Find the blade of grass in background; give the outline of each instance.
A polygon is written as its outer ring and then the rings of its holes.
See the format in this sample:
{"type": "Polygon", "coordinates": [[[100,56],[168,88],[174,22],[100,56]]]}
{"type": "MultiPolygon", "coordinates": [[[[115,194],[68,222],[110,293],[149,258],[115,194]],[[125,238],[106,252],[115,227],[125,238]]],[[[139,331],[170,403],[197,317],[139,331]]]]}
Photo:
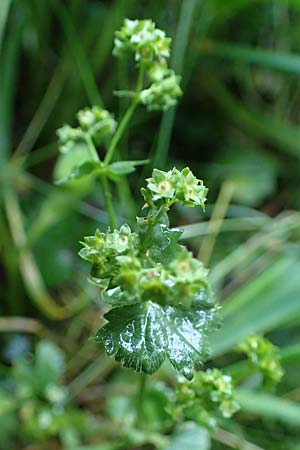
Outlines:
{"type": "Polygon", "coordinates": [[[208,76],[205,81],[209,93],[234,123],[257,138],[263,139],[267,142],[276,146],[282,151],[298,158],[300,153],[300,129],[295,127],[286,121],[269,114],[260,111],[256,111],[248,109],[240,102],[233,97],[222,83],[215,78],[208,76]]]}
{"type": "Polygon", "coordinates": [[[218,332],[211,337],[211,345],[215,356],[230,350],[243,339],[252,334],[263,333],[275,328],[290,318],[294,315],[300,318],[299,300],[300,282],[297,257],[287,256],[281,258],[253,280],[239,289],[229,298],[225,301],[222,313],[223,321],[222,326],[218,332]]]}
{"type": "Polygon", "coordinates": [[[97,104],[102,106],[103,102],[90,64],[84,49],[80,42],[79,35],[76,30],[66,6],[56,0],[51,0],[51,4],[60,22],[66,37],[67,42],[74,59],[88,98],[91,105],[97,104]]]}
{"type": "MultiPolygon", "coordinates": [[[[172,69],[179,75],[182,75],[184,60],[191,28],[193,23],[195,9],[197,5],[197,0],[184,0],[181,7],[179,20],[174,40],[171,64],[172,69]]],[[[171,136],[175,115],[176,109],[173,108],[163,114],[157,143],[153,157],[152,162],[153,167],[158,167],[162,169],[165,167],[170,143],[171,136]]]]}
{"type": "Polygon", "coordinates": [[[296,75],[300,75],[300,55],[296,54],[291,54],[276,50],[272,50],[259,48],[254,48],[216,41],[205,40],[199,44],[199,55],[215,57],[236,62],[244,62],[244,63],[257,65],[272,70],[276,70],[290,74],[296,75]]]}
{"type": "Polygon", "coordinates": [[[24,25],[19,23],[14,33],[10,33],[7,38],[3,47],[0,57],[1,70],[0,71],[0,163],[2,167],[7,158],[11,144],[11,137],[15,97],[18,73],[18,64],[22,30],[24,25]]]}
{"type": "Polygon", "coordinates": [[[212,284],[217,285],[224,282],[225,277],[238,268],[239,269],[247,264],[250,265],[257,252],[262,250],[265,252],[270,246],[271,248],[274,241],[283,245],[284,243],[294,231],[299,230],[299,222],[300,218],[298,213],[287,213],[273,219],[269,219],[264,227],[244,243],[240,245],[229,254],[227,255],[211,269],[209,277],[212,284]]]}
{"type": "Polygon", "coordinates": [[[23,137],[14,154],[14,157],[26,154],[31,150],[40,134],[56,104],[62,92],[67,76],[67,66],[62,62],[55,71],[46,91],[44,96],[29,125],[25,132],[23,137]]]}
{"type": "Polygon", "coordinates": [[[11,3],[11,0],[3,0],[1,1],[0,18],[0,53],[1,55],[2,42],[5,28],[8,15],[11,3]]]}
{"type": "Polygon", "coordinates": [[[251,390],[241,389],[237,389],[235,395],[237,400],[241,407],[242,412],[245,412],[256,416],[280,421],[284,424],[298,428],[300,428],[300,405],[278,397],[268,394],[251,390]]]}
{"type": "Polygon", "coordinates": [[[76,299],[70,304],[59,306],[48,293],[33,255],[27,247],[27,241],[20,207],[16,193],[8,181],[7,181],[4,187],[4,201],[11,232],[15,246],[19,252],[19,259],[20,271],[29,296],[36,305],[46,316],[55,320],[62,320],[70,316],[83,307],[86,299],[76,299]]]}

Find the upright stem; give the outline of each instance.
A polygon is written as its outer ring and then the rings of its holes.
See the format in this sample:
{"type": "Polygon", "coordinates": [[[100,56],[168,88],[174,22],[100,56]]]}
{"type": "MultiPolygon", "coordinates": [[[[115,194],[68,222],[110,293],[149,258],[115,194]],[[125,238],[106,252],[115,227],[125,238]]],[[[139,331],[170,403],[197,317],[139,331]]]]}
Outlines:
{"type": "MultiPolygon", "coordinates": [[[[105,203],[109,217],[109,220],[111,229],[117,228],[116,227],[116,220],[115,213],[113,205],[112,198],[107,179],[105,175],[101,175],[100,180],[104,195],[105,203]]],[[[95,147],[95,146],[90,135],[86,133],[85,136],[86,141],[88,148],[88,149],[93,160],[98,162],[101,164],[103,164],[100,159],[95,147]]]]}
{"type": "Polygon", "coordinates": [[[137,417],[136,421],[138,426],[140,429],[144,428],[145,417],[144,416],[144,409],[145,395],[146,389],[147,377],[146,373],[142,372],[140,375],[140,379],[139,388],[137,399],[137,417]]]}
{"type": "Polygon", "coordinates": [[[143,85],[144,69],[141,65],[138,77],[136,88],[136,94],[133,99],[130,105],[122,119],[116,132],[113,137],[105,157],[104,160],[104,165],[108,165],[112,159],[116,148],[132,116],[139,101],[139,94],[142,89],[143,85]]]}
{"type": "Polygon", "coordinates": [[[116,227],[116,219],[113,205],[112,198],[107,179],[105,175],[101,175],[100,179],[104,195],[105,201],[106,206],[109,218],[110,225],[111,229],[115,229],[116,227]]]}

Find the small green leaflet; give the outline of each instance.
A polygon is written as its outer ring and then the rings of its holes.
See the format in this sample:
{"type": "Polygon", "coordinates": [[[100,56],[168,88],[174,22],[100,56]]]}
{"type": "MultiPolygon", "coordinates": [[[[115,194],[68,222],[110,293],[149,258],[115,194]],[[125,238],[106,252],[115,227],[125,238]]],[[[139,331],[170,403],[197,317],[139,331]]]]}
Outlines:
{"type": "Polygon", "coordinates": [[[191,422],[189,422],[180,426],[171,437],[170,444],[163,450],[181,450],[185,449],[194,450],[210,450],[211,446],[210,436],[208,430],[191,422]]]}
{"type": "Polygon", "coordinates": [[[116,181],[120,178],[118,177],[129,174],[135,171],[135,167],[139,165],[143,165],[148,163],[150,161],[148,160],[135,160],[131,161],[118,161],[113,163],[106,167],[106,173],[108,177],[115,181],[116,181]]]}
{"type": "Polygon", "coordinates": [[[150,374],[154,373],[167,357],[173,366],[177,370],[188,379],[192,379],[194,366],[202,363],[207,356],[207,348],[205,336],[206,330],[211,327],[215,317],[215,309],[205,298],[204,302],[200,301],[195,303],[189,311],[169,306],[162,306],[150,301],[144,303],[114,308],[105,315],[108,323],[96,333],[95,340],[101,342],[105,342],[106,351],[110,356],[115,354],[115,359],[124,365],[137,371],[143,371],[150,374]]]}
{"type": "Polygon", "coordinates": [[[73,170],[68,176],[57,181],[56,182],[57,185],[61,185],[71,180],[74,180],[79,179],[97,172],[98,173],[99,173],[104,170],[100,163],[101,162],[88,160],[84,162],[78,166],[76,166],[73,170]]]}

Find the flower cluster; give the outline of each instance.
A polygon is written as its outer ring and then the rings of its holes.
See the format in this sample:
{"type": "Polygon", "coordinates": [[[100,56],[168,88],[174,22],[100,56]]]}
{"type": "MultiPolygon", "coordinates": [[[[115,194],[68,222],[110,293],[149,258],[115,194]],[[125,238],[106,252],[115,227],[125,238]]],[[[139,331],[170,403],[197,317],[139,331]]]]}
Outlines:
{"type": "Polygon", "coordinates": [[[85,134],[87,134],[97,142],[95,143],[101,143],[111,138],[116,129],[117,123],[109,112],[98,106],[92,106],[94,107],[82,109],[77,113],[78,127],[72,127],[68,125],[65,125],[57,130],[57,133],[59,141],[59,148],[62,153],[68,153],[73,148],[74,144],[85,139],[85,134]]]}
{"type": "Polygon", "coordinates": [[[135,59],[138,63],[152,63],[155,59],[163,63],[170,55],[170,47],[171,39],[166,37],[165,32],[157,28],[152,20],[135,20],[125,19],[122,28],[116,32],[115,37],[113,54],[119,56],[125,53],[134,53],[135,59]]]}
{"type": "MultiPolygon", "coordinates": [[[[117,56],[129,53],[133,53],[138,67],[142,68],[146,73],[151,83],[146,89],[142,89],[137,93],[139,101],[146,106],[149,111],[154,110],[166,110],[170,107],[175,105],[178,98],[182,93],[181,89],[179,85],[181,78],[168,68],[167,61],[170,56],[170,49],[171,39],[165,36],[165,32],[157,28],[152,20],[133,20],[125,19],[123,26],[116,34],[113,53],[117,56]]],[[[125,95],[132,96],[133,93],[127,91],[125,95]]],[[[124,95],[124,90],[121,94],[124,95]]]]}
{"type": "Polygon", "coordinates": [[[163,204],[170,205],[176,202],[181,201],[186,206],[194,207],[195,206],[200,206],[204,209],[206,200],[207,188],[203,185],[203,181],[196,178],[188,167],[180,171],[174,167],[173,169],[166,172],[156,169],[153,172],[152,177],[147,179],[147,188],[142,188],[141,191],[147,205],[151,207],[163,204]]]}
{"type": "MultiPolygon", "coordinates": [[[[102,296],[108,303],[119,304],[141,303],[150,300],[162,305],[172,305],[179,306],[184,309],[189,308],[194,301],[200,299],[202,290],[208,289],[207,272],[199,261],[184,247],[177,243],[182,230],[170,229],[162,222],[154,224],[145,216],[137,233],[132,232],[128,225],[123,225],[120,229],[103,233],[97,230],[95,236],[85,237],[83,247],[79,253],[82,258],[92,263],[92,281],[103,289],[102,296]],[[162,262],[161,251],[167,248],[173,246],[173,257],[162,262]],[[148,243],[144,233],[152,233],[148,243]]],[[[180,172],[175,167],[172,171],[164,172],[154,169],[152,178],[148,179],[147,191],[151,198],[152,210],[158,207],[160,201],[168,203],[161,203],[167,210],[172,202],[181,200],[185,204],[192,206],[205,204],[203,193],[207,191],[187,168],[180,172]]]]}
{"type": "Polygon", "coordinates": [[[177,98],[183,93],[179,85],[181,77],[177,75],[171,70],[163,70],[161,79],[160,79],[152,83],[149,88],[142,90],[140,94],[140,100],[142,104],[146,105],[149,111],[154,110],[162,110],[164,111],[177,104],[177,98]]]}
{"type": "MultiPolygon", "coordinates": [[[[84,237],[83,247],[79,253],[82,258],[92,263],[91,281],[102,289],[102,297],[108,303],[117,306],[145,302],[150,300],[164,306],[169,305],[177,306],[186,309],[190,308],[193,301],[199,300],[202,291],[208,289],[207,272],[200,261],[196,260],[184,247],[178,245],[178,256],[166,264],[157,264],[154,258],[154,253],[150,250],[146,256],[142,249],[141,238],[138,234],[131,231],[128,225],[123,225],[120,229],[103,233],[97,230],[94,236],[84,237]]],[[[166,231],[161,224],[160,233],[166,231]]]]}
{"type": "Polygon", "coordinates": [[[92,137],[101,133],[101,136],[110,136],[116,131],[117,123],[109,112],[98,106],[94,106],[90,108],[87,107],[77,113],[78,122],[82,129],[86,130],[92,137]]]}
{"type": "Polygon", "coordinates": [[[136,250],[137,244],[137,235],[131,232],[131,230],[129,226],[125,224],[119,230],[109,231],[103,234],[97,229],[94,236],[85,237],[82,243],[83,247],[78,254],[84,259],[92,263],[92,276],[95,282],[100,286],[107,286],[109,282],[119,275],[119,267],[122,266],[122,257],[120,262],[119,259],[121,255],[129,257],[129,255],[133,256],[136,250]]]}
{"type": "Polygon", "coordinates": [[[239,343],[238,350],[246,354],[249,359],[253,365],[261,371],[264,376],[266,381],[270,381],[272,383],[278,383],[283,375],[283,370],[280,363],[279,356],[279,352],[278,348],[273,345],[269,340],[263,337],[259,336],[251,336],[247,338],[240,344],[239,343]]]}
{"type": "Polygon", "coordinates": [[[230,418],[239,408],[238,402],[234,401],[231,377],[223,374],[219,369],[209,369],[205,372],[197,372],[192,381],[181,380],[178,385],[176,393],[176,401],[175,406],[171,412],[173,416],[176,420],[191,420],[196,422],[203,426],[212,429],[217,425],[217,416],[220,415],[226,418],[230,418]]]}

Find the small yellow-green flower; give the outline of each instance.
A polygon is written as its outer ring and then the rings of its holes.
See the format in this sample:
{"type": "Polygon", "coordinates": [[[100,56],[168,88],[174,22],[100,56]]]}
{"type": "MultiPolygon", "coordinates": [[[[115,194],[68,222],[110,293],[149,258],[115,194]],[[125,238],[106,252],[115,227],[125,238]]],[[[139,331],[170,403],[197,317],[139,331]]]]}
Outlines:
{"type": "Polygon", "coordinates": [[[191,207],[196,206],[200,206],[204,209],[205,205],[206,197],[208,189],[203,185],[203,181],[196,178],[190,170],[190,169],[186,167],[181,172],[180,186],[178,190],[178,196],[186,206],[190,206],[191,207]]]}
{"type": "Polygon", "coordinates": [[[147,187],[151,192],[153,201],[155,201],[163,198],[168,199],[172,199],[175,194],[175,186],[173,176],[173,172],[171,171],[165,172],[157,169],[153,169],[152,177],[147,179],[147,187]]]}

